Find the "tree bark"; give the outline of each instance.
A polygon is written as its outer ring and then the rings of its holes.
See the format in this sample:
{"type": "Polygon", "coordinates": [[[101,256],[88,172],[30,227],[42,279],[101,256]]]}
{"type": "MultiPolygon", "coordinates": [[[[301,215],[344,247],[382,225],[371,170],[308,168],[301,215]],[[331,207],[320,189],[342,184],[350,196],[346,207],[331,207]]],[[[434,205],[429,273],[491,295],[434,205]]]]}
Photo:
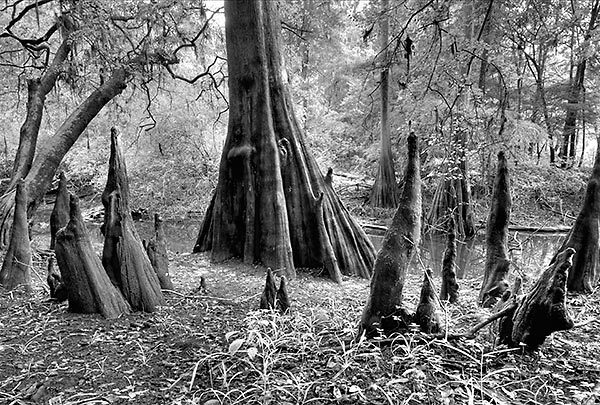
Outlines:
{"type": "Polygon", "coordinates": [[[246,263],[259,263],[275,269],[284,269],[289,278],[295,276],[295,267],[320,267],[332,259],[327,252],[333,252],[341,273],[369,277],[374,259],[374,249],[366,234],[345,208],[331,186],[325,180],[315,160],[307,151],[302,131],[293,111],[282,61],[280,35],[280,25],[275,2],[263,0],[225,1],[227,50],[229,67],[229,97],[230,103],[228,133],[221,160],[218,184],[194,248],[194,252],[210,250],[212,261],[221,261],[234,257],[242,258],[246,263]],[[322,210],[323,221],[318,221],[319,211],[322,210]],[[323,198],[320,206],[317,202],[322,192],[323,198]]]}
{"type": "MultiPolygon", "coordinates": [[[[558,252],[561,252],[568,248],[573,248],[575,252],[573,259],[573,265],[568,274],[568,281],[567,286],[569,291],[581,293],[591,293],[600,273],[600,223],[600,145],[597,149],[592,173],[588,182],[585,196],[582,207],[573,226],[565,238],[558,252]]],[[[552,261],[556,260],[557,254],[552,261]]]]}
{"type": "Polygon", "coordinates": [[[507,254],[508,225],[510,220],[511,200],[509,175],[506,157],[502,151],[498,153],[497,173],[495,179],[491,205],[486,228],[486,258],[484,270],[484,276],[479,296],[480,304],[490,308],[508,287],[506,279],[510,264],[507,254]]]}
{"type": "Polygon", "coordinates": [[[34,158],[38,136],[44,109],[46,96],[54,87],[60,73],[61,73],[63,64],[70,53],[72,41],[69,35],[66,35],[55,54],[51,64],[41,77],[28,80],[28,98],[26,108],[26,118],[20,129],[20,136],[19,143],[14,162],[12,174],[8,189],[14,188],[19,179],[26,177],[31,167],[34,158]]]}
{"type": "MultiPolygon", "coordinates": [[[[26,186],[30,192],[27,209],[29,216],[32,216],[47,190],[61,161],[89,123],[108,102],[123,91],[126,86],[127,75],[124,68],[119,68],[113,72],[112,76],[93,92],[88,97],[63,123],[52,138],[39,147],[34,160],[25,181],[26,186]]],[[[14,209],[15,188],[6,191],[4,195],[0,197],[0,247],[4,247],[8,244],[14,209]]]]}
{"type": "Polygon", "coordinates": [[[113,284],[119,288],[133,310],[152,312],[165,303],[158,278],[145,251],[140,238],[135,228],[128,203],[129,195],[129,187],[125,162],[121,148],[118,134],[116,128],[111,128],[111,153],[109,163],[109,169],[106,186],[102,194],[102,201],[104,208],[104,222],[102,227],[105,237],[102,259],[102,263],[113,284]]]}
{"type": "Polygon", "coordinates": [[[389,120],[389,90],[390,74],[388,50],[389,34],[389,22],[387,14],[389,11],[389,0],[383,0],[381,4],[382,17],[381,20],[381,51],[383,58],[383,67],[380,76],[381,110],[381,139],[380,156],[377,175],[369,197],[369,204],[374,207],[391,208],[396,208],[398,201],[398,194],[391,145],[391,134],[389,120]]]}
{"type": "Polygon", "coordinates": [[[22,286],[26,292],[31,292],[31,275],[32,259],[28,228],[27,211],[27,187],[22,179],[17,184],[15,200],[14,215],[14,221],[12,221],[10,242],[4,260],[0,274],[0,283],[6,290],[12,290],[22,286]]]}
{"type": "Polygon", "coordinates": [[[374,273],[371,280],[369,296],[361,318],[360,333],[365,333],[367,337],[373,337],[382,334],[386,336],[400,330],[406,329],[412,318],[403,307],[403,298],[402,294],[407,270],[420,242],[421,232],[422,199],[421,194],[420,159],[417,138],[412,132],[408,138],[408,157],[406,170],[404,178],[404,185],[398,207],[392,222],[385,235],[382,246],[377,255],[374,267],[374,273]]]}
{"type": "Polygon", "coordinates": [[[77,197],[70,195],[70,219],[67,225],[58,232],[56,243],[56,257],[61,273],[69,304],[69,311],[77,313],[99,313],[106,318],[116,318],[131,311],[129,306],[120,292],[111,282],[103,267],[100,260],[94,251],[85,225],[82,218],[77,197]]]}
{"type": "Polygon", "coordinates": [[[53,210],[50,217],[50,227],[51,235],[50,249],[54,251],[56,234],[62,228],[67,225],[70,219],[69,197],[69,193],[67,189],[67,180],[64,172],[61,172],[59,176],[59,182],[57,195],[53,210]]]}
{"type": "Polygon", "coordinates": [[[523,344],[533,351],[543,344],[547,336],[556,331],[567,330],[575,326],[566,306],[567,275],[572,265],[572,258],[575,252],[572,248],[567,248],[557,255],[556,259],[543,273],[528,293],[520,299],[515,310],[500,320],[500,342],[513,346],[523,344]]]}
{"type": "Polygon", "coordinates": [[[275,279],[272,270],[268,267],[265,282],[265,286],[262,293],[260,303],[260,309],[277,310],[279,313],[283,314],[290,309],[290,302],[286,284],[287,284],[285,276],[281,277],[279,290],[277,289],[275,279]]]}
{"type": "Polygon", "coordinates": [[[166,246],[166,239],[163,225],[163,221],[158,213],[154,215],[155,236],[149,241],[145,247],[150,261],[154,270],[158,277],[161,288],[171,290],[174,288],[169,273],[169,264],[166,246]]]}

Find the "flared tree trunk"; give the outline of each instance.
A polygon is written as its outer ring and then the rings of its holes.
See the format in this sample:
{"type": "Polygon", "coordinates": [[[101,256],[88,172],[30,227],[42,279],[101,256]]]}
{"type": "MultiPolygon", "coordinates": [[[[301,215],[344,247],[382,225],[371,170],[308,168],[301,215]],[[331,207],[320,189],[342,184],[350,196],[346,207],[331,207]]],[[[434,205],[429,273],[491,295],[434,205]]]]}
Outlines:
{"type": "Polygon", "coordinates": [[[573,248],[575,252],[573,259],[573,265],[568,274],[567,289],[572,292],[587,293],[591,292],[600,275],[600,179],[600,145],[597,149],[592,173],[588,182],[584,202],[575,222],[563,242],[558,252],[562,252],[567,248],[573,248]]]}
{"type": "Polygon", "coordinates": [[[11,227],[11,236],[9,245],[0,272],[0,285],[9,290],[12,290],[18,287],[23,287],[27,292],[31,292],[31,275],[32,259],[28,228],[27,211],[27,187],[22,179],[17,183],[16,192],[14,214],[14,220],[11,227]]]}
{"type": "Polygon", "coordinates": [[[370,285],[370,293],[362,315],[360,326],[360,333],[365,333],[367,337],[373,337],[381,334],[388,335],[397,331],[407,328],[412,319],[408,312],[403,306],[403,289],[407,270],[420,242],[421,232],[422,199],[421,194],[420,159],[417,138],[413,133],[408,136],[408,157],[403,189],[397,210],[383,240],[382,248],[378,252],[370,285]]]}
{"type": "Polygon", "coordinates": [[[506,279],[509,268],[509,263],[507,252],[508,234],[511,206],[510,182],[506,157],[502,151],[498,153],[497,173],[495,179],[490,210],[487,223],[486,234],[486,257],[483,280],[479,295],[480,304],[487,308],[493,306],[498,298],[509,288],[506,279]]]}
{"type": "Polygon", "coordinates": [[[388,53],[389,29],[389,23],[387,14],[389,11],[389,0],[382,0],[381,5],[382,16],[381,21],[381,53],[383,57],[383,66],[380,77],[381,111],[381,143],[380,156],[377,174],[369,198],[369,204],[374,207],[391,208],[397,208],[398,194],[391,145],[391,136],[389,118],[389,93],[390,73],[388,53]]]}
{"type": "Polygon", "coordinates": [[[575,252],[571,247],[559,252],[556,259],[543,273],[527,294],[516,302],[515,310],[500,320],[500,342],[513,347],[523,343],[528,349],[535,350],[540,346],[550,334],[556,331],[571,329],[574,325],[566,304],[567,282],[567,275],[572,265],[572,258],[575,252]]]}
{"type": "Polygon", "coordinates": [[[212,261],[221,261],[234,257],[242,258],[246,263],[259,263],[277,269],[283,269],[288,276],[295,277],[295,267],[326,267],[335,280],[337,268],[341,273],[369,277],[374,259],[374,249],[366,234],[345,208],[331,186],[322,175],[315,160],[305,147],[304,137],[293,111],[281,55],[280,26],[276,2],[264,0],[225,1],[227,50],[229,70],[229,116],[228,133],[221,159],[218,184],[206,214],[193,252],[211,250],[212,261]]]}
{"type": "Polygon", "coordinates": [[[70,219],[67,225],[58,232],[56,244],[56,257],[61,273],[69,304],[69,311],[76,313],[99,313],[106,318],[115,318],[130,312],[129,306],[122,294],[111,282],[92,246],[87,230],[82,218],[77,197],[70,195],[70,219]]]}
{"type": "Polygon", "coordinates": [[[440,293],[440,300],[448,300],[452,303],[456,303],[458,301],[459,293],[459,287],[456,278],[456,273],[455,269],[456,265],[457,248],[454,222],[451,218],[447,227],[447,243],[442,263],[442,283],[440,293]]]}
{"type": "MultiPolygon", "coordinates": [[[[32,216],[45,194],[51,183],[59,164],[90,122],[109,101],[122,92],[126,85],[127,74],[124,68],[119,68],[113,72],[112,76],[82,102],[76,110],[72,112],[57,131],[54,136],[38,147],[33,163],[25,179],[25,183],[29,192],[29,197],[27,210],[30,217],[32,216]]],[[[14,212],[15,188],[7,190],[0,198],[0,248],[5,247],[9,241],[9,234],[14,212]]]]}
{"type": "Polygon", "coordinates": [[[166,239],[163,224],[163,220],[161,219],[159,214],[155,214],[154,219],[155,236],[146,244],[145,248],[153,268],[158,277],[161,288],[171,290],[173,289],[173,284],[170,277],[169,270],[169,264],[166,245],[166,239]]]}
{"type": "Polygon", "coordinates": [[[67,225],[70,219],[69,197],[69,193],[67,189],[67,180],[64,172],[61,172],[59,176],[59,182],[57,195],[53,210],[50,217],[50,228],[51,234],[50,249],[54,250],[55,244],[56,233],[62,228],[67,225]]]}
{"type": "Polygon", "coordinates": [[[104,208],[104,222],[101,228],[105,236],[102,258],[102,263],[111,280],[121,291],[133,310],[152,312],[165,303],[159,280],[145,251],[140,238],[135,228],[128,202],[129,196],[129,187],[125,162],[117,130],[112,127],[111,132],[111,153],[109,163],[109,169],[106,186],[102,194],[102,201],[104,208]]]}

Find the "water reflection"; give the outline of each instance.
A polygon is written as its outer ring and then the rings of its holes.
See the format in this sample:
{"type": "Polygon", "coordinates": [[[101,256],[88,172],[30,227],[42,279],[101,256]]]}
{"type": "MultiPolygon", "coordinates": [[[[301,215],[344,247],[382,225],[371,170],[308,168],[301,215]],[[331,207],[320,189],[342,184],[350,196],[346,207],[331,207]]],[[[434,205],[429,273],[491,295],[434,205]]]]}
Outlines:
{"type": "MultiPolygon", "coordinates": [[[[547,266],[559,247],[565,234],[561,233],[543,233],[511,232],[509,238],[509,258],[517,268],[527,274],[534,274],[547,266]]],[[[456,272],[459,279],[468,278],[474,278],[482,275],[485,261],[485,236],[482,232],[476,238],[465,241],[457,240],[456,272]]],[[[436,275],[441,275],[442,262],[446,244],[446,240],[444,235],[427,234],[422,240],[420,250],[420,258],[414,259],[409,271],[420,273],[423,266],[431,267],[436,275]]],[[[372,235],[372,240],[377,250],[380,249],[383,237],[372,235]]]]}

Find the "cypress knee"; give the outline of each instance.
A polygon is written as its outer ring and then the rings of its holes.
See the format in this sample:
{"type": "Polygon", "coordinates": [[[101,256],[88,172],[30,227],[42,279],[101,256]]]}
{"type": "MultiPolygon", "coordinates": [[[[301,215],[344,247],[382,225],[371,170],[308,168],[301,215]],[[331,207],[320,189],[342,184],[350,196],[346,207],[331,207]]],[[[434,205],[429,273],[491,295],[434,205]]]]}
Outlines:
{"type": "Polygon", "coordinates": [[[69,222],[69,194],[67,188],[67,180],[64,172],[61,172],[59,176],[59,182],[57,195],[53,210],[50,217],[50,226],[51,236],[50,249],[54,250],[55,244],[56,233],[69,222]]]}
{"type": "Polygon", "coordinates": [[[402,293],[407,270],[420,242],[422,206],[420,169],[420,158],[417,137],[412,132],[408,137],[408,156],[407,165],[404,177],[404,185],[396,212],[391,225],[386,232],[381,249],[378,253],[375,261],[373,275],[370,286],[370,293],[362,315],[360,326],[360,333],[365,333],[367,337],[374,337],[381,334],[387,335],[400,330],[406,329],[413,319],[403,306],[402,293]]]}
{"type": "Polygon", "coordinates": [[[490,307],[494,305],[508,287],[506,279],[510,264],[507,253],[508,227],[510,218],[511,202],[509,173],[506,158],[503,152],[498,152],[497,173],[495,179],[490,211],[487,222],[486,235],[486,258],[484,270],[484,276],[479,295],[480,304],[485,307],[490,307]]]}
{"type": "Polygon", "coordinates": [[[432,277],[433,277],[431,269],[425,269],[424,276],[420,296],[420,300],[415,313],[414,322],[418,324],[422,332],[427,333],[437,333],[441,330],[438,312],[439,312],[439,306],[437,301],[434,287],[432,283],[432,277]]]}
{"type": "Polygon", "coordinates": [[[111,128],[111,154],[109,162],[109,170],[106,186],[102,195],[102,200],[104,207],[104,218],[103,229],[105,236],[102,258],[102,262],[111,280],[121,291],[131,306],[133,310],[152,312],[165,303],[158,278],[145,251],[140,238],[135,228],[128,202],[129,190],[125,160],[120,145],[119,137],[116,128],[111,128]]]}
{"type": "Polygon", "coordinates": [[[112,284],[92,246],[86,227],[81,216],[77,197],[70,195],[70,219],[67,225],[57,233],[55,249],[57,262],[60,269],[69,304],[69,311],[77,313],[98,313],[107,318],[116,318],[123,314],[129,313],[129,306],[119,290],[112,284]]]}
{"type": "Polygon", "coordinates": [[[159,214],[155,214],[154,219],[155,236],[144,246],[148,255],[150,261],[158,277],[162,289],[166,289],[173,290],[173,284],[170,277],[169,270],[169,265],[166,244],[166,239],[162,220],[159,214]]]}
{"type": "Polygon", "coordinates": [[[459,293],[459,287],[457,282],[455,269],[456,263],[456,248],[457,250],[454,221],[451,217],[448,224],[447,239],[447,243],[442,264],[442,284],[440,294],[440,300],[448,300],[452,303],[456,303],[458,301],[459,293]]]}

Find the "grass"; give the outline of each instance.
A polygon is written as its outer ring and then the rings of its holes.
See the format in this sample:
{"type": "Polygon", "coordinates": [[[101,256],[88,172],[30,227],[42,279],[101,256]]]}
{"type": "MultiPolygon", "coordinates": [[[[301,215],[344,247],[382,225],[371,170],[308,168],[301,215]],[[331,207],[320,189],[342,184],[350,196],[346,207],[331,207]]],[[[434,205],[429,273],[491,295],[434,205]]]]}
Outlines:
{"type": "MultiPolygon", "coordinates": [[[[286,315],[256,310],[263,283],[264,269],[234,262],[214,265],[204,255],[171,254],[171,267],[177,292],[167,292],[167,305],[154,314],[138,313],[109,322],[95,316],[68,313],[66,305],[50,302],[38,281],[33,296],[3,293],[0,301],[0,403],[15,404],[32,403],[77,404],[387,404],[520,404],[575,403],[593,399],[600,380],[600,345],[595,339],[600,329],[597,321],[600,310],[598,292],[588,296],[568,298],[575,320],[582,325],[572,330],[556,334],[535,354],[495,346],[493,328],[486,328],[474,339],[457,341],[433,340],[415,331],[397,336],[392,344],[384,346],[357,338],[357,323],[368,293],[368,281],[349,278],[340,286],[323,279],[304,274],[290,284],[293,311],[286,315]],[[207,279],[208,291],[199,292],[200,277],[207,279]]],[[[461,304],[447,306],[442,315],[449,331],[465,331],[489,314],[475,306],[478,278],[461,280],[461,304]]],[[[411,274],[407,279],[406,304],[415,307],[421,275],[411,274]]]]}

